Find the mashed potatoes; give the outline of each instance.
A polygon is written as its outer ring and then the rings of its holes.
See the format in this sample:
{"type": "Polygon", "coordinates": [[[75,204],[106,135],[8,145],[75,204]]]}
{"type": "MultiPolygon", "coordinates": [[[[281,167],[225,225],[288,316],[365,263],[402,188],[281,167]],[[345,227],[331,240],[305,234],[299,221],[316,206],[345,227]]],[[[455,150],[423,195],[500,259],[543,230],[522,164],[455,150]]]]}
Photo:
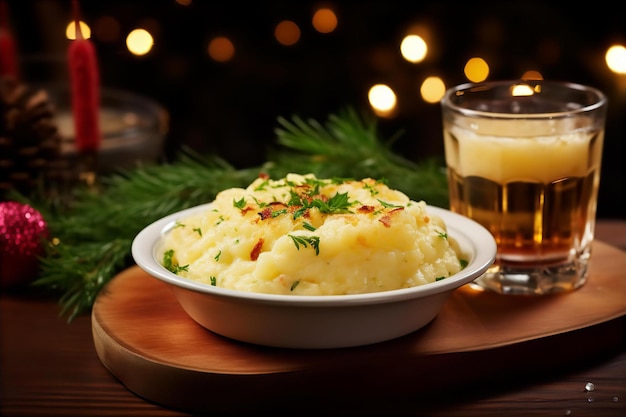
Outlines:
{"type": "Polygon", "coordinates": [[[461,270],[463,265],[454,242],[447,234],[445,225],[441,219],[428,213],[425,203],[412,201],[404,194],[372,179],[344,180],[319,179],[312,175],[289,174],[286,178],[274,180],[261,176],[245,189],[235,188],[220,192],[206,212],[179,219],[165,237],[163,263],[165,267],[183,277],[230,289],[274,294],[331,295],[376,292],[416,286],[445,278],[461,270]]]}

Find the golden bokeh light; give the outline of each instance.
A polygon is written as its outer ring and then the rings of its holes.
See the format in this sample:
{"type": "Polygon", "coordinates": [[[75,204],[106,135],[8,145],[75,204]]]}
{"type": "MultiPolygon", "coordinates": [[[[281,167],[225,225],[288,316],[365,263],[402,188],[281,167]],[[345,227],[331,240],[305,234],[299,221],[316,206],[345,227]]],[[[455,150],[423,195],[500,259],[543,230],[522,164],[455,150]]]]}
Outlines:
{"type": "MultiPolygon", "coordinates": [[[[66,27],[66,38],[70,40],[76,40],[76,28],[75,21],[71,21],[66,27]]],[[[81,34],[82,32],[83,39],[89,39],[91,36],[91,30],[89,26],[83,21],[79,21],[80,28],[81,34]]]]}
{"type": "Polygon", "coordinates": [[[231,40],[224,36],[220,36],[212,39],[209,43],[207,51],[209,55],[214,61],[221,62],[225,62],[230,61],[233,57],[235,53],[235,48],[231,40]]]}
{"type": "Polygon", "coordinates": [[[605,57],[606,62],[609,69],[614,72],[620,74],[626,74],[626,47],[619,45],[612,45],[607,51],[605,57]]]}
{"type": "Polygon", "coordinates": [[[481,82],[486,80],[489,74],[489,67],[487,63],[484,59],[478,57],[474,57],[468,60],[464,68],[464,73],[468,80],[472,82],[481,82]]]}
{"type": "Polygon", "coordinates": [[[396,107],[397,100],[395,92],[388,86],[384,84],[376,84],[369,89],[368,98],[370,105],[376,114],[380,116],[389,116],[392,114],[396,107]]]}
{"type": "Polygon", "coordinates": [[[281,44],[287,46],[291,46],[295,44],[299,41],[301,34],[300,28],[298,26],[295,22],[288,20],[284,20],[279,23],[275,28],[274,35],[277,41],[281,44]]]}
{"type": "Polygon", "coordinates": [[[544,79],[542,75],[539,71],[533,70],[529,70],[525,72],[524,73],[521,78],[523,80],[542,80],[544,79]]]}
{"type": "Polygon", "coordinates": [[[429,103],[439,103],[443,97],[445,93],[446,89],[445,84],[441,78],[435,76],[431,76],[426,78],[422,83],[420,89],[420,93],[423,100],[429,103]]]}
{"type": "Polygon", "coordinates": [[[314,14],[312,18],[312,24],[315,30],[321,33],[329,33],[333,32],[336,28],[338,24],[338,19],[334,11],[328,8],[319,8],[314,14]]]}
{"type": "Polygon", "coordinates": [[[423,61],[426,56],[428,51],[428,47],[426,43],[423,38],[417,35],[413,34],[405,37],[402,41],[400,46],[400,50],[403,57],[406,60],[413,63],[417,63],[423,61]]]}
{"type": "Polygon", "coordinates": [[[129,33],[126,39],[126,44],[128,49],[132,54],[137,55],[144,55],[148,53],[152,49],[154,41],[152,35],[148,31],[144,29],[139,28],[135,29],[129,33]]]}
{"type": "Polygon", "coordinates": [[[514,96],[530,96],[534,94],[535,92],[532,87],[526,84],[517,84],[519,85],[514,85],[511,90],[511,94],[514,96]]]}

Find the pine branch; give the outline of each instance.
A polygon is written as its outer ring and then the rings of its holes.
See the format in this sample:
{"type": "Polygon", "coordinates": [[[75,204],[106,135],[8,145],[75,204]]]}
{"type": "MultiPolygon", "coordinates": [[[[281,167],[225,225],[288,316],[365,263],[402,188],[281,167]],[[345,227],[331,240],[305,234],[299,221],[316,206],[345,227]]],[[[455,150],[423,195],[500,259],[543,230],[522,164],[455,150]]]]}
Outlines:
{"type": "Polygon", "coordinates": [[[119,271],[133,263],[130,253],[132,242],[136,234],[147,225],[167,215],[186,208],[212,201],[217,193],[224,188],[239,187],[249,184],[258,174],[258,169],[238,171],[217,158],[202,158],[186,152],[177,163],[136,169],[104,178],[101,193],[86,189],[79,192],[69,211],[48,212],[48,223],[55,245],[51,246],[41,264],[41,275],[34,285],[43,286],[61,293],[62,314],[70,320],[90,309],[98,293],[119,271]]]}
{"type": "Polygon", "coordinates": [[[61,315],[67,316],[69,321],[90,309],[95,301],[96,297],[105,285],[117,273],[132,262],[130,258],[130,247],[133,240],[129,237],[124,237],[107,242],[92,242],[72,245],[60,244],[54,248],[54,252],[41,260],[42,275],[34,284],[53,289],[60,293],[61,315]]]}
{"type": "Polygon", "coordinates": [[[61,212],[51,225],[52,233],[62,236],[65,242],[74,243],[96,241],[104,241],[107,237],[125,235],[131,231],[137,231],[159,218],[174,212],[203,203],[211,201],[221,189],[245,185],[253,180],[258,174],[258,169],[238,171],[220,159],[213,157],[202,157],[188,151],[180,155],[176,163],[146,167],[141,167],[105,177],[102,181],[103,192],[94,192],[88,189],[81,190],[69,212],[61,212]]]}
{"type": "Polygon", "coordinates": [[[444,207],[448,207],[447,181],[442,161],[435,158],[426,158],[418,163],[405,159],[391,150],[392,139],[383,143],[378,136],[376,120],[365,116],[361,117],[352,109],[347,109],[337,115],[330,115],[325,126],[314,120],[304,120],[296,116],[290,121],[284,118],[277,119],[280,125],[276,130],[277,142],[284,148],[274,151],[270,158],[280,170],[275,175],[280,177],[289,172],[313,172],[319,177],[327,178],[338,177],[361,179],[367,177],[386,180],[388,185],[405,193],[414,200],[424,200],[429,204],[444,207]]]}
{"type": "Polygon", "coordinates": [[[390,162],[404,164],[409,163],[391,152],[388,145],[380,141],[377,135],[377,125],[375,119],[371,119],[366,116],[360,117],[352,108],[343,110],[339,115],[330,115],[327,123],[323,125],[312,119],[304,120],[297,116],[293,116],[291,122],[283,117],[279,117],[278,121],[280,125],[275,131],[277,135],[278,143],[288,149],[299,151],[305,154],[319,157],[323,155],[330,158],[346,158],[350,160],[359,160],[364,157],[370,157],[379,154],[379,162],[386,163],[390,162]]]}

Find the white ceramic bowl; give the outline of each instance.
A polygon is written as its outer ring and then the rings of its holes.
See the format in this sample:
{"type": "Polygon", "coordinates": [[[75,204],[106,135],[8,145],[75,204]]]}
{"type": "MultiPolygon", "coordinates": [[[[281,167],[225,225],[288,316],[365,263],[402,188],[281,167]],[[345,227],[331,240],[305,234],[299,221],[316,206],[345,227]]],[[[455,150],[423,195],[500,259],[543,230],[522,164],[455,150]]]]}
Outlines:
{"type": "Polygon", "coordinates": [[[496,244],[494,238],[484,227],[465,217],[441,208],[427,206],[427,212],[440,216],[447,225],[448,235],[457,240],[463,252],[468,258],[468,265],[460,272],[443,280],[410,288],[373,293],[345,295],[299,296],[266,294],[225,289],[180,277],[164,268],[160,263],[162,239],[179,219],[211,206],[207,204],[185,210],[165,217],[149,225],[138,234],[132,243],[132,254],[139,267],[156,278],[170,285],[182,307],[192,319],[207,329],[223,336],[244,342],[277,347],[321,349],[357,346],[381,342],[403,336],[422,328],[436,317],[446,300],[454,290],[476,279],[488,269],[496,257],[496,244]]]}

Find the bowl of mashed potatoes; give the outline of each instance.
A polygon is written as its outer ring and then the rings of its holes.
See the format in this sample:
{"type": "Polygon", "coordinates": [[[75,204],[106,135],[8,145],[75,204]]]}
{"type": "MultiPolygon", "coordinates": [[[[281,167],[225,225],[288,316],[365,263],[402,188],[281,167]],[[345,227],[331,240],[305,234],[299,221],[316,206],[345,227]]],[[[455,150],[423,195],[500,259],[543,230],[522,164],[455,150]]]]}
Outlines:
{"type": "Polygon", "coordinates": [[[482,275],[494,263],[496,244],[491,234],[479,224],[461,215],[417,201],[375,179],[323,179],[311,175],[289,174],[283,178],[273,179],[262,174],[246,188],[231,188],[220,192],[212,202],[171,214],[147,226],[134,238],[132,254],[138,266],[151,275],[171,286],[183,310],[201,326],[222,336],[244,342],[275,347],[313,349],[350,347],[377,343],[400,337],[419,330],[435,318],[452,292],[482,275]]]}

